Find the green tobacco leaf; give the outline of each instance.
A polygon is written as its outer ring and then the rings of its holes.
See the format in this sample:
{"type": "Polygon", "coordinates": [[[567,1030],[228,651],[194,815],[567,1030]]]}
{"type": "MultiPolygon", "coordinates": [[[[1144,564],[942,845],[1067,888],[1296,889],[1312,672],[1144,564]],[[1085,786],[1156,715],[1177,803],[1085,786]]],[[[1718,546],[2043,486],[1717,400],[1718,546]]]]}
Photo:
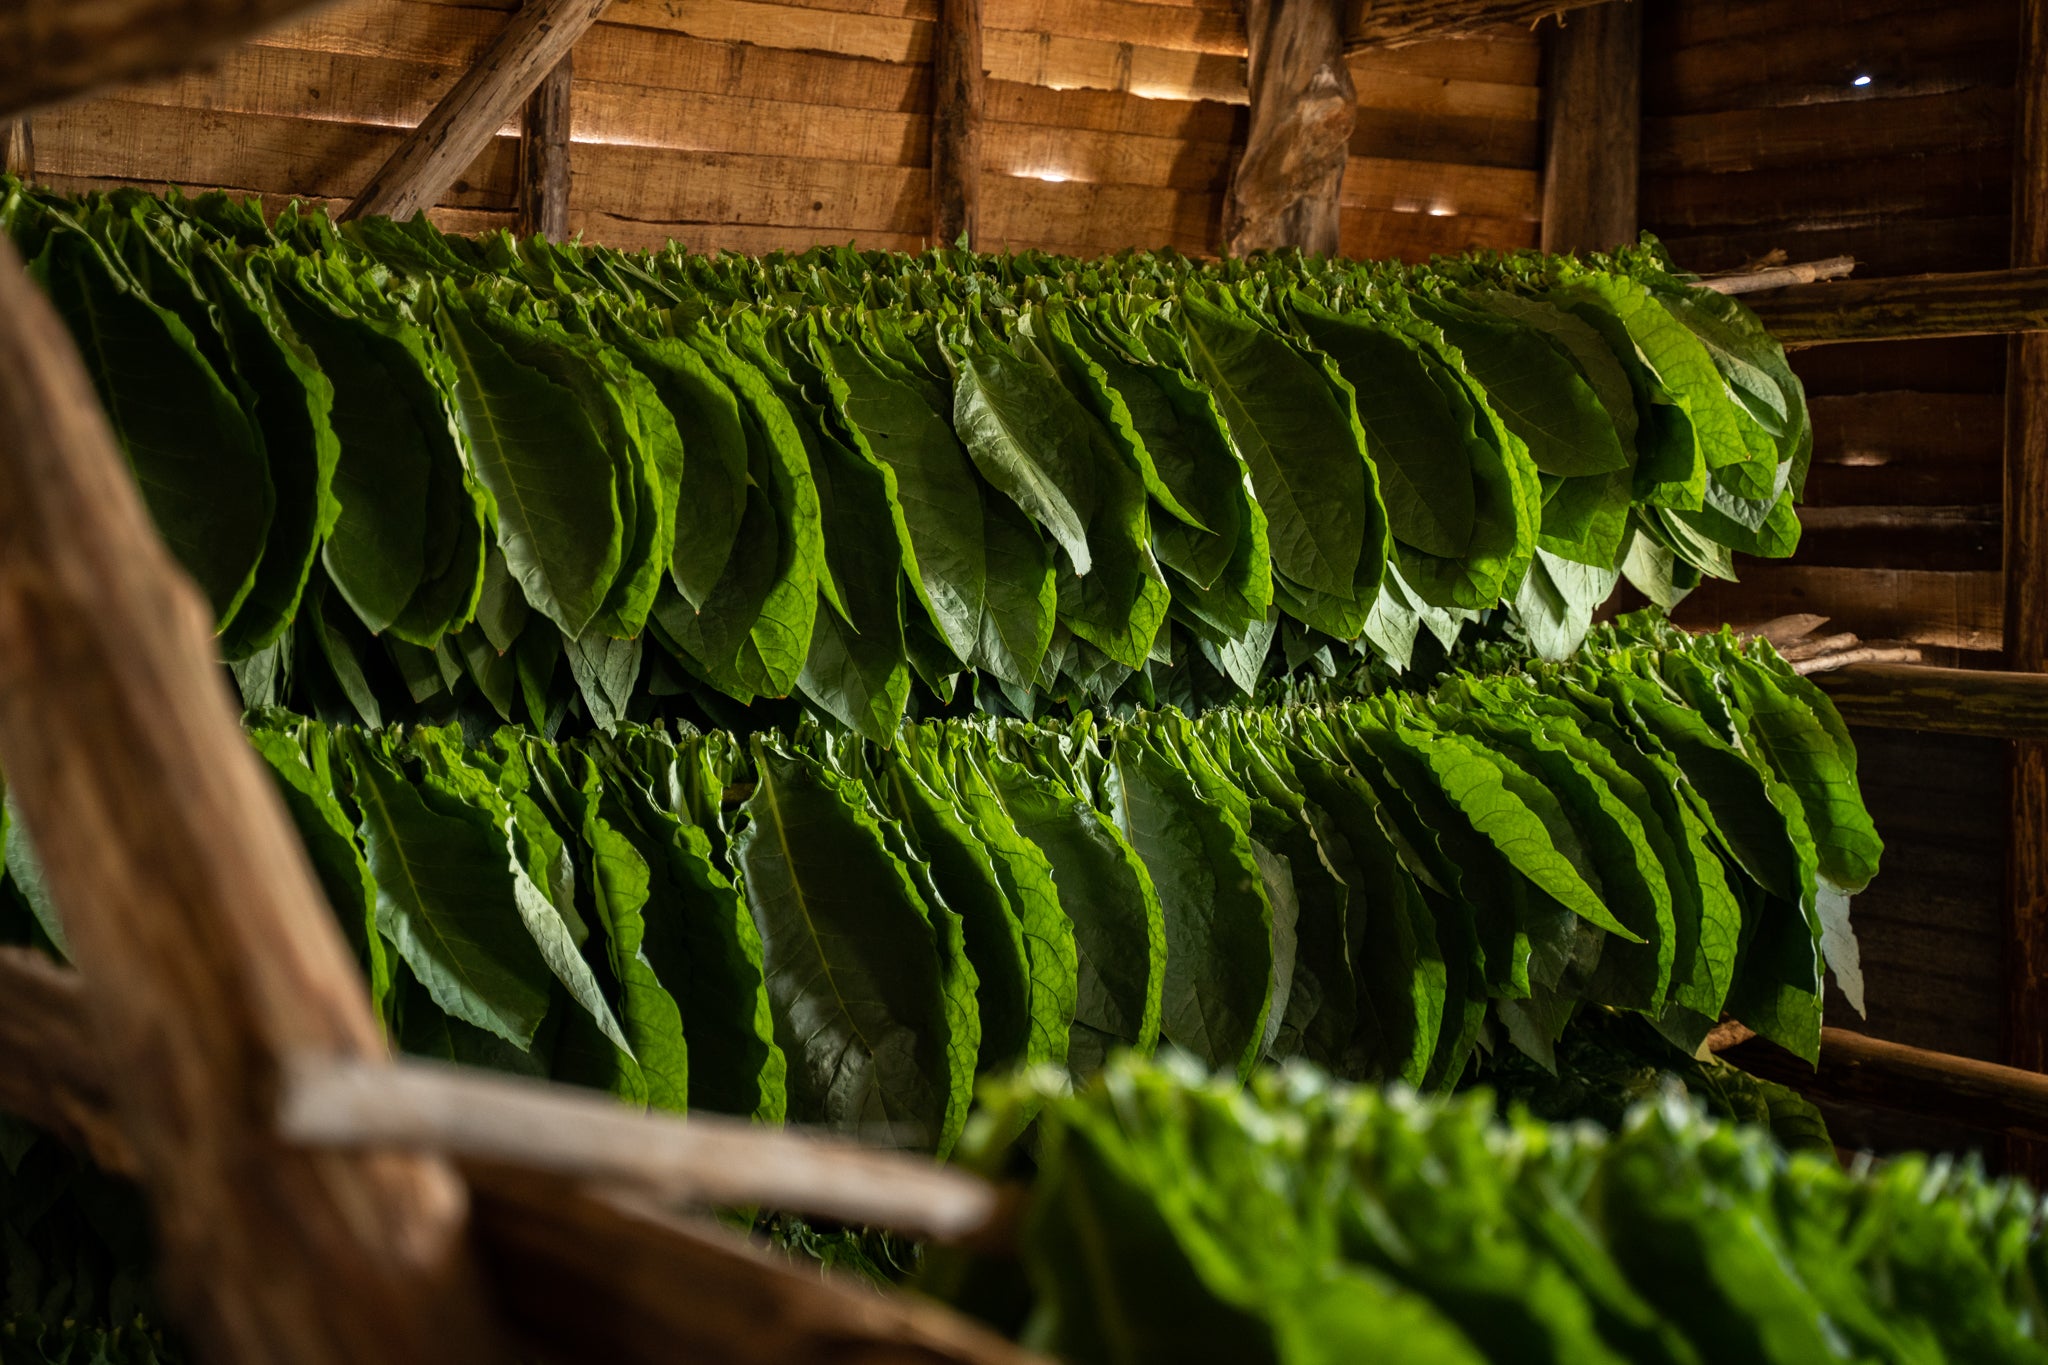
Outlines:
{"type": "Polygon", "coordinates": [[[603,607],[622,562],[621,511],[612,460],[601,433],[573,392],[533,364],[518,359],[508,342],[523,351],[543,347],[548,340],[534,324],[519,322],[484,300],[451,287],[442,290],[437,302],[437,331],[453,363],[457,412],[477,479],[491,495],[500,548],[532,607],[550,617],[572,638],[581,634],[603,607]]]}
{"type": "Polygon", "coordinates": [[[734,859],[745,875],[746,894],[763,941],[765,972],[781,1045],[788,1056],[791,1116],[896,1145],[936,1148],[946,1125],[950,1100],[947,1019],[930,914],[908,874],[890,852],[863,798],[818,764],[756,739],[754,750],[759,784],[744,808],[747,822],[734,843],[734,859]]]}
{"type": "Polygon", "coordinates": [[[1066,553],[1074,573],[1085,576],[1094,568],[1089,531],[1099,495],[1089,436],[1075,421],[1072,403],[1046,359],[1032,346],[1014,344],[981,327],[963,330],[949,341],[946,354],[955,368],[954,427],[983,477],[1038,523],[1066,553]]]}
{"type": "Polygon", "coordinates": [[[376,887],[378,926],[440,1009],[523,1050],[530,1047],[548,1005],[550,970],[517,911],[504,837],[478,809],[459,805],[447,810],[430,809],[414,786],[362,737],[344,730],[340,747],[351,771],[361,823],[358,829],[376,887]]]}

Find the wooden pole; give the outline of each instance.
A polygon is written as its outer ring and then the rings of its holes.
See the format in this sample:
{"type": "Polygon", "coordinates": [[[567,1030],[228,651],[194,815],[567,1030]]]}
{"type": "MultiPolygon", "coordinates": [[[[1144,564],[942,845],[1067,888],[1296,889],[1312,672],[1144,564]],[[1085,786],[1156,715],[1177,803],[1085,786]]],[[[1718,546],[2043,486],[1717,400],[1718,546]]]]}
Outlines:
{"type": "Polygon", "coordinates": [[[1347,49],[1396,48],[1423,41],[1470,36],[1496,26],[1515,24],[1530,26],[1547,17],[1606,3],[1610,0],[1365,0],[1355,10],[1356,20],[1347,35],[1347,49]]]}
{"type": "Polygon", "coordinates": [[[1639,229],[1639,176],[1641,128],[1642,5],[1633,0],[1577,11],[1546,27],[1546,160],[1543,181],[1542,250],[1555,253],[1598,251],[1635,242],[1639,229]]]}
{"type": "Polygon", "coordinates": [[[564,57],[542,82],[525,105],[519,160],[517,234],[522,237],[538,235],[558,243],[569,237],[569,203],[572,186],[572,112],[573,54],[564,57]]]}
{"type": "Polygon", "coordinates": [[[0,5],[0,121],[105,86],[167,74],[217,55],[236,43],[299,12],[314,10],[330,0],[89,0],[8,0],[0,5]]]}
{"type": "Polygon", "coordinates": [[[1250,110],[1246,147],[1234,173],[1225,214],[1224,243],[1230,255],[1289,246],[1334,256],[1340,248],[1341,222],[1340,194],[1355,118],[1356,90],[1343,52],[1341,0],[1247,0],[1248,71],[1250,110]]]}
{"type": "Polygon", "coordinates": [[[276,1136],[272,1114],[281,1058],[308,1053],[369,1059],[385,1054],[365,989],[269,775],[246,741],[213,648],[211,612],[158,538],[64,326],[0,235],[0,562],[0,761],[86,982],[90,1030],[159,1227],[167,1302],[210,1360],[239,1365],[485,1362],[496,1344],[466,1248],[464,1189],[445,1163],[425,1157],[300,1151],[276,1136]]]}
{"type": "Polygon", "coordinates": [[[2048,739],[2048,674],[1949,668],[1917,664],[1857,663],[1812,676],[1851,725],[2008,739],[2048,739]]]}
{"type": "Polygon", "coordinates": [[[933,70],[934,106],[931,137],[932,242],[937,247],[951,247],[964,237],[971,248],[977,241],[981,158],[981,131],[985,83],[981,0],[941,0],[933,70]]]}
{"type": "MultiPolygon", "coordinates": [[[[2004,520],[2005,604],[2003,622],[2006,668],[2022,672],[2048,672],[2048,337],[2037,333],[2015,336],[2008,345],[2004,520]]],[[[2010,768],[2010,818],[2007,869],[2008,912],[2006,1056],[2010,1064],[2032,1071],[2048,1070],[2048,744],[2038,739],[2015,743],[2010,768]]],[[[2013,267],[2048,267],[2048,0],[2023,0],[2017,89],[2019,97],[2013,203],[2013,267]]],[[[2008,1165],[2038,1182],[2048,1177],[2048,1144],[2017,1140],[2008,1146],[2008,1165]]]]}
{"type": "Polygon", "coordinates": [[[1699,287],[1727,295],[1749,294],[1800,284],[1809,284],[1846,277],[1852,273],[1857,263],[1854,257],[1840,256],[1821,260],[1702,278],[1697,283],[1699,287]]]}
{"type": "Polygon", "coordinates": [[[0,1109],[26,1119],[89,1155],[100,1167],[132,1178],[140,1175],[139,1164],[115,1117],[100,1052],[88,1030],[84,992],[77,974],[34,949],[0,947],[0,1054],[9,1060],[0,1070],[0,1109]]]}
{"type": "Polygon", "coordinates": [[[1796,285],[1759,294],[1748,305],[1787,348],[1846,342],[1921,339],[2048,330],[2048,266],[2023,265],[2005,270],[1867,279],[1796,285]]]}
{"type": "Polygon", "coordinates": [[[26,181],[32,181],[35,176],[35,159],[32,121],[27,115],[0,125],[0,170],[26,181]]]}
{"type": "Polygon", "coordinates": [[[395,152],[341,216],[344,220],[376,215],[405,219],[434,206],[463,171],[482,153],[506,122],[571,51],[574,45],[608,7],[611,0],[527,0],[502,33],[395,152]]]}
{"type": "Polygon", "coordinates": [[[1947,1120],[1993,1134],[2020,1134],[2048,1138],[2048,1077],[2035,1072],[1916,1048],[1836,1028],[1824,1028],[1817,1068],[1775,1045],[1753,1036],[1717,1052],[1721,1058],[1747,1071],[1820,1098],[1947,1120]]]}

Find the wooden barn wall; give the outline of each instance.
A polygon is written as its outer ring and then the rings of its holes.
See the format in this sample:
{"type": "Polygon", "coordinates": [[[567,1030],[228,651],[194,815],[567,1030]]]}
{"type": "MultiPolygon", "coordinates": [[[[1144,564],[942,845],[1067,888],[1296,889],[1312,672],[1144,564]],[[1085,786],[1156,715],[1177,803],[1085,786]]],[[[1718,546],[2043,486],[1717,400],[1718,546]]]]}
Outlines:
{"type": "MultiPolygon", "coordinates": [[[[575,51],[573,228],[595,241],[636,248],[678,239],[695,249],[771,250],[830,242],[915,250],[929,231],[930,66],[937,0],[618,0],[575,51]]],[[[981,246],[1092,254],[1131,246],[1212,252],[1246,105],[1243,21],[1235,0],[986,0],[987,113],[981,246]]],[[[38,173],[59,188],[173,184],[345,202],[503,26],[516,0],[352,0],[232,52],[216,69],[52,112],[37,119],[38,173]]],[[[1511,29],[1497,35],[1353,57],[1361,108],[1344,195],[1344,248],[1353,254],[1421,259],[1436,251],[1536,241],[1540,48],[1531,34],[1511,29]]],[[[473,231],[511,222],[516,132],[509,126],[435,212],[445,226],[473,231]]]]}
{"type": "MultiPolygon", "coordinates": [[[[1781,250],[1792,262],[1853,254],[1859,278],[2008,265],[2018,0],[1638,0],[1646,5],[1643,218],[1689,269],[1731,269],[1781,250]]],[[[1709,585],[1685,605],[1688,620],[1748,622],[1814,611],[1868,638],[1918,641],[1936,662],[1995,666],[2001,641],[2001,513],[2005,346],[1999,338],[1812,348],[1793,358],[1810,396],[1817,435],[1800,551],[1790,564],[1740,563],[1741,583],[1709,585]]],[[[2002,1055],[2007,746],[2001,742],[1858,730],[1863,788],[1887,847],[1882,874],[1854,904],[1867,985],[1868,1022],[1831,996],[1830,1022],[1919,1046],[1993,1060],[2002,1055]]],[[[1980,1146],[1978,1134],[1846,1109],[1831,1114],[1839,1140],[1851,1146],[1980,1146]]]]}

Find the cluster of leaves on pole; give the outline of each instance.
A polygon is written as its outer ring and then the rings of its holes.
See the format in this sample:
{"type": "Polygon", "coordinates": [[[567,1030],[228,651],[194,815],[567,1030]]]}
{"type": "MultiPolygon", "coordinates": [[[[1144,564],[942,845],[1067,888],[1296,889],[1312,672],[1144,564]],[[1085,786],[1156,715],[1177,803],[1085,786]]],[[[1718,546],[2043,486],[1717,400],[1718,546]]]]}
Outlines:
{"type": "Polygon", "coordinates": [[[1263,677],[1361,655],[1406,667],[1420,638],[1452,641],[1473,620],[1499,621],[1547,658],[1568,655],[1622,574],[1665,606],[1706,576],[1732,577],[1734,553],[1789,555],[1812,440],[1802,392],[1777,346],[1739,302],[1685,284],[1652,244],[1608,258],[1477,257],[1412,268],[1282,256],[1206,265],[1166,253],[1101,259],[818,251],[761,260],[442,236],[424,221],[334,224],[294,209],[270,225],[247,203],[120,193],[68,201],[0,181],[0,216],[74,332],[159,527],[215,608],[222,647],[252,704],[352,707],[365,723],[446,717],[459,701],[552,734],[569,711],[600,728],[687,696],[724,704],[790,696],[877,742],[964,689],[988,708],[1029,715],[1047,700],[1202,703],[1251,692],[1263,677]]]}
{"type": "MultiPolygon", "coordinates": [[[[1448,674],[1429,690],[1033,724],[984,718],[906,724],[888,748],[813,722],[745,738],[630,726],[557,743],[508,726],[472,744],[452,727],[335,728],[286,713],[252,713],[251,739],[270,765],[396,1038],[409,1050],[606,1087],[639,1104],[796,1120],[945,1152],[961,1132],[977,1077],[1037,1064],[1086,1079],[1114,1052],[1172,1046],[1239,1078],[1264,1061],[1303,1057],[1342,1076],[1451,1088],[1482,1050],[1517,1049],[1547,1067],[1572,1015],[1589,1007],[1634,1012],[1688,1054],[1725,1011],[1809,1059],[1819,1048],[1823,963],[1858,993],[1847,899],[1875,874],[1880,846],[1856,788],[1854,751],[1827,699],[1764,646],[1634,621],[1607,628],[1571,662],[1448,674]]],[[[11,828],[7,870],[18,937],[34,913],[61,950],[27,843],[11,828]]]]}
{"type": "Polygon", "coordinates": [[[1616,1133],[1499,1115],[1486,1095],[1447,1100],[1340,1084],[1304,1063],[1265,1071],[1247,1087],[1217,1083],[1198,1068],[1124,1058],[1079,1090],[1027,1077],[983,1113],[967,1143],[969,1159],[993,1169],[1036,1168],[1019,1261],[975,1263],[934,1251],[926,1285],[1073,1365],[1212,1358],[1283,1365],[1385,1359],[1428,1365],[1758,1362],[2041,1362],[2048,1359],[2048,1251],[2041,1198],[2020,1181],[1989,1181],[1977,1164],[1914,1155],[1846,1171],[1829,1150],[1787,1153],[1760,1127],[1712,1122],[1676,1096],[1638,1107],[1616,1133]],[[1025,1112],[1038,1118],[1030,1159],[1005,1143],[1025,1112]]]}

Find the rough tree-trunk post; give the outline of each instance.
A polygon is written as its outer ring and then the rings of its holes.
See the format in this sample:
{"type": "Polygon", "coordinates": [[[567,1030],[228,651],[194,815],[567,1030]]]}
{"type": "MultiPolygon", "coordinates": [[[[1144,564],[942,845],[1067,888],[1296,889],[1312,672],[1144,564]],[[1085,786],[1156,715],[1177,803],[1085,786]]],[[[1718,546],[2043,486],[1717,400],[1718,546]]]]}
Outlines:
{"type": "Polygon", "coordinates": [[[931,150],[932,241],[937,246],[951,246],[964,236],[971,247],[977,243],[981,162],[980,151],[985,75],[984,71],[981,0],[941,0],[933,73],[934,93],[931,150]]]}
{"type": "Polygon", "coordinates": [[[32,120],[25,116],[14,120],[0,124],[0,171],[17,176],[26,181],[35,178],[35,161],[32,120]]]}
{"type": "MultiPolygon", "coordinates": [[[[2014,337],[2008,346],[2004,543],[2005,604],[2003,626],[2007,669],[2029,672],[2048,671],[2048,336],[2037,332],[2014,337]]],[[[2008,853],[2007,1060],[2016,1067],[2048,1071],[2048,743],[2028,739],[2014,745],[2010,775],[2011,820],[2008,853]]],[[[2013,206],[2013,266],[2048,267],[2048,0],[2024,0],[2017,85],[2020,99],[2013,206]]],[[[2048,1144],[2015,1140],[2008,1149],[2009,1165],[2039,1182],[2048,1174],[2048,1144]]]]}
{"type": "Polygon", "coordinates": [[[557,66],[608,7],[611,0],[527,0],[498,38],[406,139],[341,216],[344,220],[378,215],[404,220],[433,206],[557,66]]]}
{"type": "Polygon", "coordinates": [[[1250,110],[1246,145],[1233,176],[1223,230],[1225,251],[1234,255],[1288,246],[1335,255],[1340,247],[1340,194],[1355,117],[1356,90],[1344,55],[1341,0],[1246,0],[1250,110]]]}
{"type": "Polygon", "coordinates": [[[363,984],[267,771],[244,738],[213,649],[211,612],[156,535],[65,327],[28,277],[12,244],[0,237],[0,575],[0,761],[89,990],[84,997],[123,1137],[132,1149],[159,1228],[168,1301],[210,1360],[229,1365],[355,1365],[368,1360],[440,1365],[494,1360],[494,1338],[467,1244],[465,1190],[449,1167],[431,1158],[304,1151],[279,1139],[272,1116],[282,1059],[307,1053],[372,1059],[386,1054],[363,984]]]}
{"type": "Polygon", "coordinates": [[[517,233],[522,237],[538,235],[559,243],[569,236],[569,202],[572,184],[572,116],[573,56],[564,56],[526,103],[519,156],[517,233]]]}
{"type": "Polygon", "coordinates": [[[1631,0],[1575,11],[1546,26],[1546,159],[1543,183],[1541,248],[1554,253],[1604,250],[1635,241],[1639,228],[1639,193],[1642,3],[1631,0]]]}

